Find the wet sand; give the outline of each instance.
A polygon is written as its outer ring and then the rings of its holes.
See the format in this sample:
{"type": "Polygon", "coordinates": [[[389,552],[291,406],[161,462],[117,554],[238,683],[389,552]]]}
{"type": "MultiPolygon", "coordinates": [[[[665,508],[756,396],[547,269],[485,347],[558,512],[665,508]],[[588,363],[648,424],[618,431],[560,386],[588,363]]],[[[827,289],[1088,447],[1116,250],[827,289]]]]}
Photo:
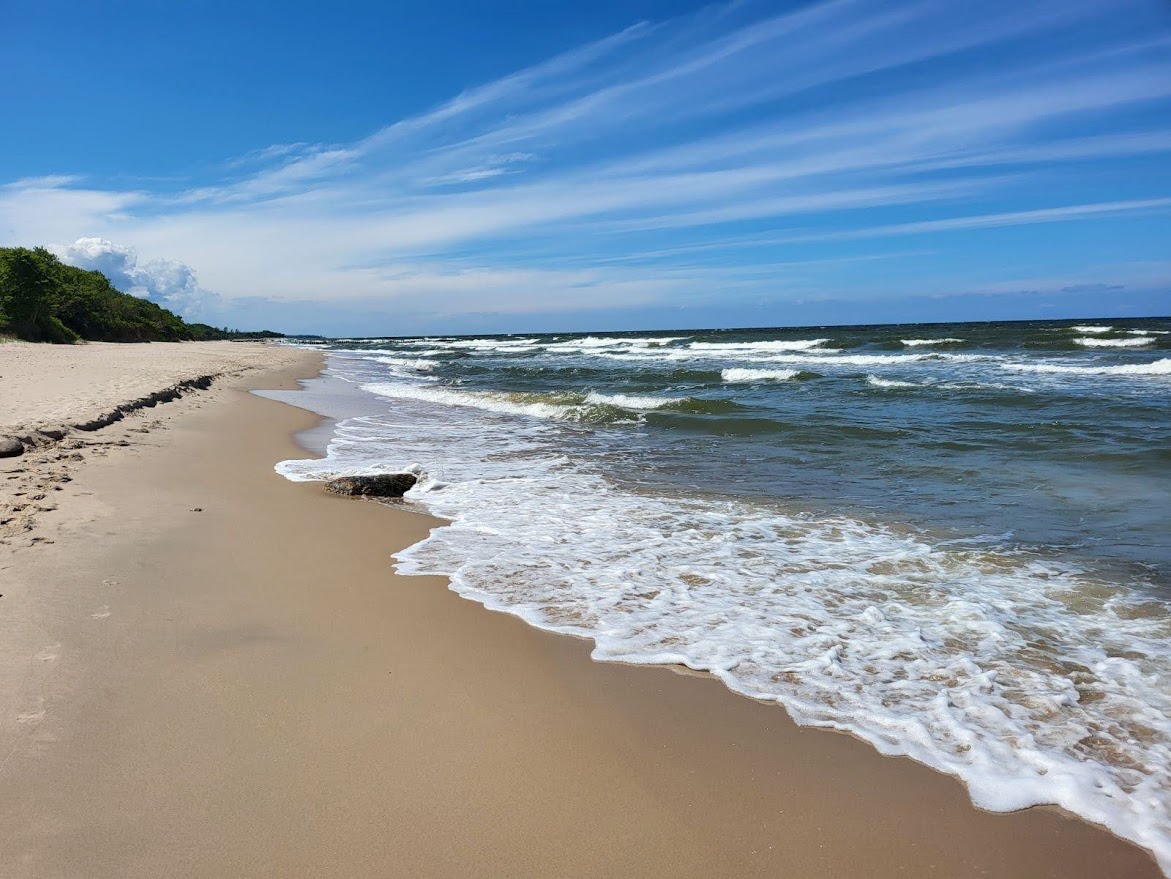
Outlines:
{"type": "Polygon", "coordinates": [[[496,876],[774,877],[1158,877],[1147,853],[1053,809],[998,816],[974,809],[960,783],[904,759],[886,759],[850,736],[796,727],[779,708],[736,696],[711,679],[589,660],[589,644],[535,630],[455,596],[440,577],[396,577],[388,555],[422,537],[435,521],[403,510],[325,495],[316,485],[288,483],[271,471],[275,461],[302,454],[290,437],[317,422],[312,414],[247,393],[246,387],[295,387],[295,377],[316,374],[320,358],[307,352],[292,370],[244,375],[98,431],[109,445],[83,450],[53,509],[37,521],[38,544],[0,548],[0,605],[5,633],[0,655],[0,865],[13,877],[496,876]]]}

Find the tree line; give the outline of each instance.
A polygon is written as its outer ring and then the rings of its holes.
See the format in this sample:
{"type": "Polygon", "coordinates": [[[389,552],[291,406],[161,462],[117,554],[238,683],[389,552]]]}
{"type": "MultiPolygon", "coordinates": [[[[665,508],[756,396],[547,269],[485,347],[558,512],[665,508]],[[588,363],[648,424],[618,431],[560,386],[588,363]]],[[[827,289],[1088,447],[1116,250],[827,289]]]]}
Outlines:
{"type": "Polygon", "coordinates": [[[281,337],[279,333],[269,331],[245,332],[185,321],[170,311],[149,300],[116,290],[104,274],[67,265],[43,247],[31,248],[0,248],[0,333],[29,341],[67,344],[82,340],[115,342],[190,341],[281,337]]]}

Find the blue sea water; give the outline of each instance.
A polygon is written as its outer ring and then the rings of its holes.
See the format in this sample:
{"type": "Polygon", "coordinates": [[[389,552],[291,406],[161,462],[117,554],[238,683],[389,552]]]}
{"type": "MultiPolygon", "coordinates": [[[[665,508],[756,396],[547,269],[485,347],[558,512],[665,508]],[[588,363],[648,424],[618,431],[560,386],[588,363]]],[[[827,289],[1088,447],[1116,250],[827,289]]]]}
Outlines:
{"type": "Polygon", "coordinates": [[[1171,857],[1171,318],[1097,321],[840,327],[454,338],[332,340],[327,374],[349,388],[348,414],[335,425],[324,460],[284,461],[277,469],[292,480],[413,467],[424,477],[409,497],[451,523],[397,557],[401,572],[446,574],[459,593],[548,629],[592,638],[597,659],[682,664],[714,673],[738,693],[781,703],[799,722],[851,731],[889,754],[904,754],[964,779],[977,804],[997,811],[1055,802],[1146,846],[1169,868],[1171,857]]]}

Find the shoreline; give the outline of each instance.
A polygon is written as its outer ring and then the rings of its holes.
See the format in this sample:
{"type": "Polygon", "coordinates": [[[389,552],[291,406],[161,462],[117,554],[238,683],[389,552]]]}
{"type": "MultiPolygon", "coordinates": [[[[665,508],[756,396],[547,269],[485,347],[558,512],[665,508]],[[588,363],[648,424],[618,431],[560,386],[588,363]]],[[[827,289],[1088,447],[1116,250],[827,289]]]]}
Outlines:
{"type": "Polygon", "coordinates": [[[151,436],[79,467],[69,491],[88,512],[55,532],[56,545],[23,549],[5,561],[5,601],[24,601],[32,631],[25,679],[2,692],[22,702],[17,744],[5,743],[2,858],[26,876],[343,875],[397,868],[406,875],[838,875],[1159,876],[1149,854],[1055,808],[996,815],[975,809],[960,782],[906,759],[886,759],[855,737],[795,726],[779,706],[738,696],[711,675],[665,674],[662,667],[591,661],[587,644],[543,631],[456,595],[442,577],[398,576],[388,555],[421,539],[436,521],[418,512],[330,497],[313,484],[292,484],[271,471],[276,460],[308,454],[291,437],[319,422],[313,413],[247,392],[317,374],[318,352],[306,352],[303,366],[280,373],[251,373],[211,392],[169,404],[163,441],[151,436]]]}

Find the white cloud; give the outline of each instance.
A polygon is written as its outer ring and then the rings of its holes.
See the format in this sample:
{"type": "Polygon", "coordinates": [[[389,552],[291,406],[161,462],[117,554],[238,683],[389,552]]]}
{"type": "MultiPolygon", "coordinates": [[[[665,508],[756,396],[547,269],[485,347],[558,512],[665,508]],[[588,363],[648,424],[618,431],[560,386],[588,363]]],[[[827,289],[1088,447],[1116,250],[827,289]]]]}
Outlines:
{"type": "MultiPolygon", "coordinates": [[[[978,4],[874,0],[826,0],[786,14],[754,19],[752,5],[735,3],[654,25],[639,25],[463,93],[348,144],[284,143],[252,150],[188,190],[123,191],[60,175],[0,185],[0,242],[79,241],[65,250],[121,278],[116,283],[190,314],[217,307],[188,266],[227,301],[262,296],[278,301],[371,302],[431,309],[436,314],[576,308],[589,301],[644,306],[731,295],[755,284],[760,296],[781,296],[788,287],[768,275],[821,242],[829,261],[846,266],[879,236],[955,233],[974,228],[1021,227],[1097,218],[1150,216],[1167,208],[1158,175],[1131,181],[1121,158],[1154,163],[1171,152],[1171,130],[1157,128],[1171,106],[1171,65],[1151,37],[1149,0],[1042,0],[1025,9],[1011,0],[978,4]],[[721,257],[734,249],[740,271],[734,277],[721,257]],[[637,261],[656,253],[654,273],[637,261]],[[110,241],[131,243],[150,259],[110,241]]],[[[957,248],[957,270],[971,272],[973,287],[994,268],[957,248]]]]}
{"type": "Polygon", "coordinates": [[[140,263],[134,248],[117,244],[99,237],[79,238],[72,244],[53,248],[64,262],[88,270],[96,270],[107,276],[116,289],[150,300],[187,318],[202,318],[218,306],[219,296],[200,287],[193,269],[181,262],[167,259],[155,259],[140,263]]]}

